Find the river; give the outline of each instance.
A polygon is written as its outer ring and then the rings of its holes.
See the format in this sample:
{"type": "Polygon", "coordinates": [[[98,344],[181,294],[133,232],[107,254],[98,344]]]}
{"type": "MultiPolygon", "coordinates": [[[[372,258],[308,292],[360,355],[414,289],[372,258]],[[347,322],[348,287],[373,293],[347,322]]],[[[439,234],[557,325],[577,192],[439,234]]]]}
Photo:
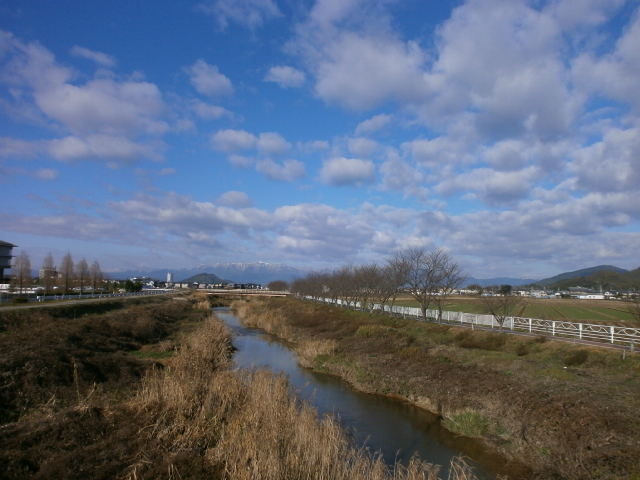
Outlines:
{"type": "Polygon", "coordinates": [[[238,349],[233,359],[237,368],[265,367],[273,371],[288,375],[292,386],[300,391],[301,397],[310,402],[320,414],[337,414],[344,429],[351,433],[357,445],[364,446],[375,452],[380,452],[389,466],[398,461],[406,465],[415,453],[423,460],[442,466],[441,478],[446,478],[450,461],[453,457],[464,455],[478,477],[484,480],[495,479],[499,474],[506,475],[504,461],[483,451],[475,441],[455,435],[443,428],[437,416],[399,400],[381,396],[362,393],[353,390],[337,377],[314,372],[299,366],[293,352],[278,338],[261,330],[245,327],[228,308],[215,308],[215,314],[232,329],[234,336],[233,344],[238,349]]]}

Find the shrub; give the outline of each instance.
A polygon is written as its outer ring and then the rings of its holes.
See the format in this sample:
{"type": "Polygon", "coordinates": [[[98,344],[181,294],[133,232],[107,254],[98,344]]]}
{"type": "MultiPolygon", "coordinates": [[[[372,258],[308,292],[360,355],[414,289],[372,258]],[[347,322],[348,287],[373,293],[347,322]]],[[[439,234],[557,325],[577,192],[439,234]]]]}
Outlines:
{"type": "Polygon", "coordinates": [[[466,410],[453,414],[444,420],[444,424],[447,429],[455,433],[468,437],[476,438],[484,436],[488,432],[490,424],[488,419],[479,412],[472,410],[466,410]]]}
{"type": "Polygon", "coordinates": [[[567,353],[564,358],[564,364],[567,366],[579,366],[585,363],[589,356],[589,352],[584,349],[577,349],[579,350],[574,350],[567,353]]]}

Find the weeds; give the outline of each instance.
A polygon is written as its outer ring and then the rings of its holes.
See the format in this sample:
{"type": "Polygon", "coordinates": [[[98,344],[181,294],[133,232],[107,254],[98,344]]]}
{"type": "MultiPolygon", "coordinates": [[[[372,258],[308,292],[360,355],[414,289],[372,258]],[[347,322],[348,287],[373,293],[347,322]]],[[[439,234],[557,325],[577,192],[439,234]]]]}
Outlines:
{"type": "Polygon", "coordinates": [[[473,438],[477,438],[485,436],[488,433],[490,424],[489,420],[480,413],[480,412],[472,410],[466,410],[461,412],[455,413],[447,417],[444,421],[446,428],[460,435],[473,438]]]}

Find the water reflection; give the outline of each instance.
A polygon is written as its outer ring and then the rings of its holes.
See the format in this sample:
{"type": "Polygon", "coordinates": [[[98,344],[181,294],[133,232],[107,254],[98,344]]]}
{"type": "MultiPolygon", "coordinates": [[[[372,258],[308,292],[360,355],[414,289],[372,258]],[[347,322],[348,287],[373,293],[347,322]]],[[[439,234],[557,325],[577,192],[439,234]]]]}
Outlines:
{"type": "Polygon", "coordinates": [[[445,479],[451,458],[461,455],[474,459],[470,462],[479,478],[492,479],[500,472],[495,458],[486,454],[472,441],[452,434],[443,428],[435,415],[406,403],[385,397],[360,393],[352,390],[337,377],[317,373],[299,366],[292,351],[276,338],[257,329],[250,329],[241,325],[238,319],[227,309],[216,309],[216,315],[231,327],[234,334],[234,344],[237,349],[234,359],[236,366],[246,368],[263,366],[275,372],[282,372],[290,377],[291,385],[300,391],[302,397],[310,401],[320,414],[337,414],[342,424],[353,436],[357,444],[382,453],[384,459],[389,464],[399,461],[406,465],[414,453],[425,461],[443,466],[443,473],[445,479]]]}

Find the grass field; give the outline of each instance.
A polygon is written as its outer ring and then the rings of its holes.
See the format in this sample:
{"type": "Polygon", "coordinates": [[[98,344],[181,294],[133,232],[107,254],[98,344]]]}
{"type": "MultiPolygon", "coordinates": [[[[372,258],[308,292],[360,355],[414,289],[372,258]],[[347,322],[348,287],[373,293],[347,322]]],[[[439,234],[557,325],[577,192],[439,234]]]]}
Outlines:
{"type": "MultiPolygon", "coordinates": [[[[541,319],[570,321],[583,323],[606,324],[628,324],[633,322],[633,317],[629,310],[631,304],[617,300],[548,299],[536,298],[525,298],[523,305],[517,313],[518,316],[541,319]]],[[[486,313],[479,298],[470,296],[455,296],[450,299],[445,310],[460,312],[481,314],[486,313]]],[[[396,301],[396,305],[418,307],[418,303],[410,297],[403,297],[396,301]]]]}

